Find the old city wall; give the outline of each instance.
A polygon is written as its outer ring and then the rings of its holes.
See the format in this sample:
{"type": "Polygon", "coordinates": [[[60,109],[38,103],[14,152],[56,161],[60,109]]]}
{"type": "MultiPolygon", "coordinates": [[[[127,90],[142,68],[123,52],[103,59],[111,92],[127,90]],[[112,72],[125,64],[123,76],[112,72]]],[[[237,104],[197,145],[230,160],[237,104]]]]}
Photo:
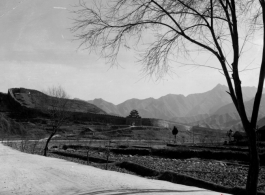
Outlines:
{"type": "Polygon", "coordinates": [[[161,119],[147,118],[142,118],[142,125],[145,126],[152,126],[161,127],[168,128],[169,126],[169,122],[166,121],[161,119]]]}
{"type": "MultiPolygon", "coordinates": [[[[89,113],[88,111],[87,113],[81,112],[70,112],[70,113],[72,120],[90,121],[102,123],[107,123],[117,125],[126,125],[126,118],[124,117],[112,115],[104,114],[89,113]]],[[[22,88],[13,88],[8,90],[8,95],[7,93],[9,104],[18,111],[19,111],[30,116],[33,116],[39,113],[40,113],[40,111],[36,109],[28,107],[28,106],[17,100],[16,95],[16,93],[25,94],[29,93],[34,94],[40,94],[40,92],[35,90],[30,90],[22,88]]],[[[161,119],[147,118],[141,118],[141,125],[144,126],[149,126],[166,127],[166,129],[169,125],[167,121],[161,119]]]]}
{"type": "Polygon", "coordinates": [[[14,94],[17,93],[21,92],[20,91],[20,89],[18,88],[14,88],[12,89],[8,89],[8,100],[12,106],[13,107],[20,109],[21,109],[23,105],[22,104],[21,102],[20,102],[16,99],[14,94]]]}

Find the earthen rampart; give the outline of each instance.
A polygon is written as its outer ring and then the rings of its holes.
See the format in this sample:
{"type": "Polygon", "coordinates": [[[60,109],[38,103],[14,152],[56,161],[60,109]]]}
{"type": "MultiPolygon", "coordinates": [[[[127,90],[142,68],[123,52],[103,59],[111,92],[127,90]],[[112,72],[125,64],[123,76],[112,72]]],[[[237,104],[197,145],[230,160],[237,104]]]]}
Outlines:
{"type": "MultiPolygon", "coordinates": [[[[40,94],[44,94],[36,90],[27,89],[23,88],[10,88],[12,89],[8,89],[8,100],[12,106],[14,108],[18,110],[22,110],[27,112],[28,114],[32,112],[32,113],[36,113],[41,112],[34,103],[33,101],[33,97],[34,95],[36,99],[40,94]]],[[[121,116],[112,115],[100,113],[95,113],[93,109],[97,109],[95,108],[97,107],[93,108],[94,105],[90,107],[90,113],[89,110],[87,112],[81,111],[77,108],[80,108],[84,105],[77,101],[75,106],[71,106],[71,108],[69,111],[70,115],[73,120],[89,121],[104,123],[108,123],[116,125],[126,125],[126,118],[121,116]]],[[[168,122],[164,120],[160,119],[150,118],[141,118],[141,125],[144,126],[168,127],[168,122]]],[[[36,104],[37,100],[35,100],[36,104]]],[[[71,102],[73,101],[75,100],[71,100],[71,102]]]]}
{"type": "Polygon", "coordinates": [[[8,89],[8,99],[12,106],[13,107],[22,108],[22,106],[23,106],[21,102],[17,100],[14,94],[20,92],[20,89],[18,88],[11,88],[13,89],[8,89]]]}

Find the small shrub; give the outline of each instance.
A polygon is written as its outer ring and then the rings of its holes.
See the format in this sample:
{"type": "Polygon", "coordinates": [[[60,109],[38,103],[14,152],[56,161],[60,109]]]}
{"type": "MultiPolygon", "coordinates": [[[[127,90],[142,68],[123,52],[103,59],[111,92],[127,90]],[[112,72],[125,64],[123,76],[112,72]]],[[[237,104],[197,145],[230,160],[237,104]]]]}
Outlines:
{"type": "Polygon", "coordinates": [[[126,145],[119,145],[118,148],[128,148],[130,146],[126,145]]]}
{"type": "Polygon", "coordinates": [[[55,145],[50,148],[52,149],[58,149],[58,146],[55,145]]]}
{"type": "Polygon", "coordinates": [[[67,145],[63,145],[62,148],[64,150],[65,150],[69,147],[67,145]]]}

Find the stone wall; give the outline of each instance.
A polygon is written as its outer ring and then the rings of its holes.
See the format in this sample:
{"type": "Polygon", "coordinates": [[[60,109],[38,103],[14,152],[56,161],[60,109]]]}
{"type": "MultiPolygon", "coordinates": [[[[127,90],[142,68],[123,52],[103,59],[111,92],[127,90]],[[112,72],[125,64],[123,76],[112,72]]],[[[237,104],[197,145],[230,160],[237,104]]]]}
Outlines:
{"type": "Polygon", "coordinates": [[[126,125],[126,119],[123,117],[116,116],[112,115],[103,114],[87,113],[73,113],[72,117],[74,121],[75,120],[93,122],[104,123],[118,125],[126,125]]]}
{"type": "Polygon", "coordinates": [[[128,125],[141,126],[142,124],[142,118],[131,118],[127,117],[126,120],[126,125],[128,125]]]}
{"type": "MultiPolygon", "coordinates": [[[[148,126],[165,127],[165,128],[169,127],[169,122],[166,121],[161,119],[147,118],[128,118],[117,116],[105,114],[101,114],[86,112],[81,112],[71,107],[71,111],[70,111],[72,119],[75,120],[90,121],[102,123],[106,123],[118,125],[132,125],[133,122],[135,126],[148,126]]],[[[18,110],[22,110],[26,113],[30,115],[30,113],[34,113],[35,116],[37,114],[41,111],[38,109],[36,109],[36,105],[29,106],[32,104],[23,104],[23,102],[17,100],[16,95],[17,93],[24,96],[30,94],[34,96],[38,95],[42,95],[44,94],[36,90],[27,89],[23,88],[13,88],[8,90],[8,100],[14,109],[18,110]]],[[[82,102],[71,100],[71,101],[75,102],[76,107],[82,107],[84,103],[82,102]]],[[[92,110],[93,112],[93,108],[89,108],[92,110]]]]}
{"type": "Polygon", "coordinates": [[[142,118],[142,125],[145,126],[152,126],[161,127],[168,128],[169,126],[169,122],[166,121],[162,119],[146,118],[142,118]]]}

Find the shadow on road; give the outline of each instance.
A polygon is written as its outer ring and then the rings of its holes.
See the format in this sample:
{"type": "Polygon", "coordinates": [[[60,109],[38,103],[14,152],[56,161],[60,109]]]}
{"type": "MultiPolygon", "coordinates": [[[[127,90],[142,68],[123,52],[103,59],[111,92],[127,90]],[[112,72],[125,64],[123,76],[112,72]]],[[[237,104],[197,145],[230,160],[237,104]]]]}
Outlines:
{"type": "Polygon", "coordinates": [[[118,189],[116,190],[101,190],[97,191],[89,192],[78,193],[77,195],[113,195],[125,195],[142,194],[146,194],[151,193],[149,194],[158,193],[166,193],[164,194],[171,193],[189,193],[206,191],[208,190],[176,190],[158,189],[118,189]]]}

